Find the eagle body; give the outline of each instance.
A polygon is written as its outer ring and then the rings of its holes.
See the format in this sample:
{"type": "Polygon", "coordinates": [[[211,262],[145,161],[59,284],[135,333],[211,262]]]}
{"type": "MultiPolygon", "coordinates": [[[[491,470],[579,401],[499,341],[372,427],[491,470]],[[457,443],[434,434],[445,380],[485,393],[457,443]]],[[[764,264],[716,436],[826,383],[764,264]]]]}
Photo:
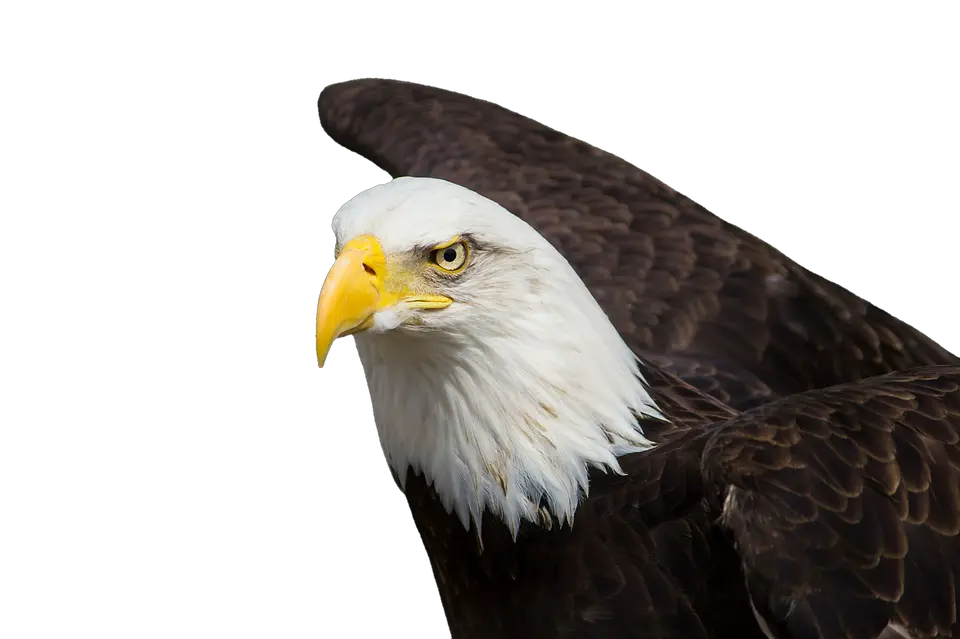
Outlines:
{"type": "MultiPolygon", "coordinates": [[[[487,516],[480,527],[467,529],[443,507],[428,481],[410,471],[404,492],[430,560],[452,637],[465,639],[495,637],[507,639],[536,637],[607,638],[674,638],[721,637],[764,638],[751,607],[740,562],[729,534],[713,524],[716,516],[705,503],[697,453],[679,453],[655,460],[638,455],[623,461],[624,475],[613,475],[595,470],[590,474],[590,495],[578,508],[574,526],[561,525],[554,517],[547,526],[524,523],[515,538],[500,520],[487,516]]],[[[675,407],[679,428],[690,432],[702,426],[706,416],[729,414],[681,382],[671,387],[669,375],[654,376],[662,386],[653,392],[660,406],[675,407]]]]}
{"type": "Polygon", "coordinates": [[[918,331],[810,272],[620,160],[488,103],[406,83],[363,81],[328,88],[320,98],[321,120],[334,138],[394,173],[413,173],[358,194],[333,219],[336,259],[321,288],[317,316],[317,354],[321,367],[334,340],[353,335],[366,378],[383,454],[406,498],[430,560],[453,639],[484,637],[884,639],[960,636],[960,369],[957,358],[918,331]]]}
{"type": "Polygon", "coordinates": [[[482,550],[475,530],[466,530],[442,507],[423,477],[409,477],[405,492],[433,570],[452,637],[465,639],[494,637],[651,638],[735,637],[764,639],[751,610],[738,556],[721,530],[710,526],[709,514],[702,504],[694,504],[667,522],[649,522],[623,499],[624,485],[597,471],[591,475],[591,498],[580,507],[574,527],[550,528],[524,524],[515,542],[506,526],[491,517],[481,525],[482,550]]]}
{"type": "Polygon", "coordinates": [[[467,529],[443,506],[427,479],[410,471],[403,488],[430,561],[453,639],[488,637],[666,638],[908,638],[960,636],[957,614],[960,594],[960,368],[939,365],[797,395],[736,415],[669,373],[650,371],[652,396],[674,421],[661,433],[657,447],[620,458],[623,475],[591,470],[589,495],[581,502],[572,527],[556,521],[523,524],[515,538],[507,526],[492,516],[467,529]]]}

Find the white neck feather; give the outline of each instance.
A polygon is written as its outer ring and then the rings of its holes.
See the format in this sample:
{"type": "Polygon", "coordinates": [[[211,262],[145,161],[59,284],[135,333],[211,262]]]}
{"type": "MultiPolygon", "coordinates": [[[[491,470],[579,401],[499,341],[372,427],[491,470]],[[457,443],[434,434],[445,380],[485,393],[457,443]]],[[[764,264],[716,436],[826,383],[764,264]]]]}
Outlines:
{"type": "MultiPolygon", "coordinates": [[[[590,466],[622,473],[616,456],[652,446],[643,433],[642,420],[663,418],[646,389],[636,359],[572,268],[551,249],[521,255],[525,277],[477,284],[484,297],[462,302],[469,307],[469,319],[437,330],[409,328],[364,332],[355,338],[366,374],[380,439],[387,460],[403,485],[408,468],[424,475],[448,511],[455,512],[467,529],[473,520],[478,531],[484,510],[502,519],[515,535],[522,520],[548,525],[550,514],[571,525],[579,500],[587,494],[590,466]],[[549,511],[541,511],[541,499],[549,511]]],[[[512,268],[506,261],[498,265],[498,272],[512,268]]]]}

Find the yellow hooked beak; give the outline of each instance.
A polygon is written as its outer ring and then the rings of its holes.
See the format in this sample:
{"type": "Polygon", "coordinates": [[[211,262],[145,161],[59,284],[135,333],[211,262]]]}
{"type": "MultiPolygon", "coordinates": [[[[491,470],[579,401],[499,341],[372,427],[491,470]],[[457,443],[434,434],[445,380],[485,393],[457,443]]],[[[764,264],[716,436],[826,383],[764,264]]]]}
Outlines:
{"type": "Polygon", "coordinates": [[[379,241],[372,236],[365,235],[354,238],[345,244],[325,280],[319,297],[317,313],[316,346],[319,366],[322,368],[333,341],[339,337],[361,332],[373,326],[375,313],[402,302],[413,308],[438,309],[448,307],[453,301],[447,296],[415,294],[405,285],[391,286],[391,283],[409,282],[411,278],[405,274],[391,277],[387,268],[387,261],[379,241]]]}

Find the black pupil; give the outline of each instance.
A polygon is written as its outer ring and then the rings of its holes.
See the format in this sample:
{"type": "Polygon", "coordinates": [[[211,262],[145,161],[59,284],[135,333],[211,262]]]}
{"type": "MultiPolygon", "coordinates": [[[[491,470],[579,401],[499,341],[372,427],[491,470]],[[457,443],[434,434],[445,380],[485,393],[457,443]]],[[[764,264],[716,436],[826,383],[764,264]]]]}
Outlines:
{"type": "Polygon", "coordinates": [[[457,256],[457,252],[455,248],[451,247],[445,249],[443,253],[443,260],[446,262],[453,262],[457,256]]]}

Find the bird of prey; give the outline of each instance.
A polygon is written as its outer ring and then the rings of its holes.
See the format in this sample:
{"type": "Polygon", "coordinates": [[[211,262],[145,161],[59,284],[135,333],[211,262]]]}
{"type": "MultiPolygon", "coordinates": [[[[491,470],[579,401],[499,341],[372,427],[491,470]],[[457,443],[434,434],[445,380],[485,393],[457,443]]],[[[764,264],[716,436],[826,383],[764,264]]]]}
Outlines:
{"type": "Polygon", "coordinates": [[[338,228],[338,262],[318,308],[318,356],[338,334],[356,334],[385,454],[408,499],[432,563],[453,636],[803,636],[950,635],[955,619],[955,481],[956,369],[923,365],[960,363],[926,336],[790,259],[624,161],[497,105],[432,87],[385,80],[360,80],[326,87],[319,100],[321,123],[333,139],[396,176],[441,177],[483,195],[453,190],[444,182],[381,187],[348,204],[337,220],[367,219],[338,228]],[[562,315],[571,307],[554,297],[554,321],[541,323],[541,344],[517,328],[552,311],[529,303],[557,289],[514,291],[485,269],[525,270],[509,261],[524,253],[553,254],[572,289],[586,287],[600,307],[597,334],[562,315]],[[610,325],[634,358],[630,375],[599,355],[610,325]],[[374,291],[336,284],[359,261],[374,291]],[[548,339],[567,323],[580,347],[548,339]],[[516,316],[516,325],[482,311],[482,304],[516,316]],[[514,234],[486,244],[481,238],[506,230],[514,234]],[[516,354],[493,357],[515,339],[516,354]],[[472,215],[451,212],[469,201],[472,215]],[[540,233],[505,215],[504,207],[540,233]],[[523,402],[509,389],[527,389],[523,402]]]}

